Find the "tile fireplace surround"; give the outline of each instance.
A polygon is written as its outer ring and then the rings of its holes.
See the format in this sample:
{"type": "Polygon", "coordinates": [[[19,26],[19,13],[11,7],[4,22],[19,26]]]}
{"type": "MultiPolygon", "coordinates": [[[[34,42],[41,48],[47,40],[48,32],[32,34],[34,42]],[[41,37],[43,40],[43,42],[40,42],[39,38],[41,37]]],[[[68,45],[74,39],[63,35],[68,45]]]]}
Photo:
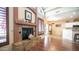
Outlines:
{"type": "Polygon", "coordinates": [[[15,42],[21,41],[22,39],[22,28],[33,28],[33,33],[35,37],[35,31],[34,33],[35,29],[35,26],[24,25],[20,25],[16,24],[16,29],[18,29],[14,31],[16,32],[15,35],[16,35],[15,38],[17,37],[17,39],[15,39],[15,42]]]}

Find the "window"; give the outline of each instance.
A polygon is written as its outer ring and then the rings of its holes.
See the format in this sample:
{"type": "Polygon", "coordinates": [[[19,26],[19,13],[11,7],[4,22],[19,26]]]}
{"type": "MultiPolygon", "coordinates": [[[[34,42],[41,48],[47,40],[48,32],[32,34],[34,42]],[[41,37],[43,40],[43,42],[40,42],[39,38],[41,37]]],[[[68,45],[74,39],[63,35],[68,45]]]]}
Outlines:
{"type": "Polygon", "coordinates": [[[0,7],[0,47],[5,45],[9,44],[9,40],[8,35],[9,35],[8,30],[9,32],[8,28],[9,30],[8,25],[8,8],[6,7],[0,7]]]}
{"type": "Polygon", "coordinates": [[[38,33],[40,34],[44,34],[44,21],[42,19],[38,18],[38,22],[39,26],[38,25],[39,28],[38,33]]]}

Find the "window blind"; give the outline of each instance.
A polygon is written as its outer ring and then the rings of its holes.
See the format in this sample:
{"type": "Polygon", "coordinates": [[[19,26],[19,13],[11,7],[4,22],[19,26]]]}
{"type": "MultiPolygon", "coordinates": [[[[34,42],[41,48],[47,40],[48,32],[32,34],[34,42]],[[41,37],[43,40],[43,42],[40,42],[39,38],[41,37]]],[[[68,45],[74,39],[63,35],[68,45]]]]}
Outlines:
{"type": "Polygon", "coordinates": [[[7,34],[6,31],[7,33],[6,29],[7,31],[6,26],[7,28],[6,23],[6,15],[7,17],[6,12],[6,7],[0,7],[0,43],[6,42],[6,37],[7,34]]]}

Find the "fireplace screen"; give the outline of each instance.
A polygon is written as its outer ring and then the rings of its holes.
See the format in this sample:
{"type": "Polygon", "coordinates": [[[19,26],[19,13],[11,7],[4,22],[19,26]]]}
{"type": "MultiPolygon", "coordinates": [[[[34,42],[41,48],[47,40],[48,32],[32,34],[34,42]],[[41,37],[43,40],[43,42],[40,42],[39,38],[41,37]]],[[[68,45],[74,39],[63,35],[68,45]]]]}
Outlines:
{"type": "Polygon", "coordinates": [[[33,34],[33,28],[22,28],[22,40],[23,40],[30,39],[28,38],[30,34],[33,34]]]}

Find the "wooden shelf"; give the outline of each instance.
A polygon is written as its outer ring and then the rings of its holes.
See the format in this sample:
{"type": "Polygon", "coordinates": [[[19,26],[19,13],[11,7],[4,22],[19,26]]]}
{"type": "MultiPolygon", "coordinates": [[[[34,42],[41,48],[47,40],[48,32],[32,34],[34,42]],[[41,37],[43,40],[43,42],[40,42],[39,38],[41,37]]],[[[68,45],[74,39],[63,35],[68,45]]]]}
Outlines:
{"type": "Polygon", "coordinates": [[[24,21],[16,20],[18,21],[15,21],[16,24],[21,25],[27,25],[32,26],[36,26],[36,24],[32,23],[28,23],[24,21]]]}

